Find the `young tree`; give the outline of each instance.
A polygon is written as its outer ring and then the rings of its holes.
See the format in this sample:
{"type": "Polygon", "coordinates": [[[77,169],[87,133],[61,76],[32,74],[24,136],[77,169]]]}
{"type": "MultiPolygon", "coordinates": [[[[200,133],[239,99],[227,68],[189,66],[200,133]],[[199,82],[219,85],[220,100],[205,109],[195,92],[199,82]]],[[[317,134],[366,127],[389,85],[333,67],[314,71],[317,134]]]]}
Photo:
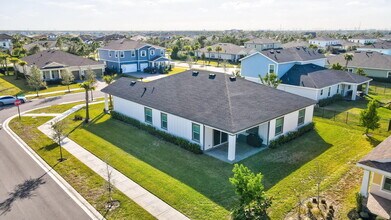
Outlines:
{"type": "Polygon", "coordinates": [[[374,99],[368,103],[367,107],[368,108],[360,112],[360,125],[366,128],[365,134],[367,135],[369,131],[369,130],[373,130],[380,127],[379,121],[380,119],[377,112],[377,101],[374,99]]]}
{"type": "Polygon", "coordinates": [[[8,54],[4,53],[0,53],[0,62],[1,62],[3,66],[4,72],[7,75],[9,75],[8,68],[8,63],[7,63],[10,56],[8,54]]]}
{"type": "Polygon", "coordinates": [[[207,50],[209,54],[209,63],[210,65],[211,57],[211,51],[213,50],[212,47],[208,46],[207,49],[207,50]]]}
{"type": "Polygon", "coordinates": [[[61,82],[62,84],[67,86],[69,94],[71,92],[70,89],[70,84],[72,84],[74,80],[74,76],[70,71],[69,69],[64,69],[64,70],[61,74],[62,81],[61,82]]]}
{"type": "Polygon", "coordinates": [[[235,192],[239,197],[239,203],[236,207],[233,212],[233,219],[267,219],[267,209],[272,205],[272,199],[266,195],[264,187],[262,183],[262,179],[263,177],[261,173],[255,174],[248,168],[241,164],[242,165],[235,164],[233,170],[234,175],[232,178],[228,179],[235,188],[235,192]]]}
{"type": "Polygon", "coordinates": [[[108,160],[105,161],[106,165],[106,172],[107,184],[106,188],[108,195],[108,200],[107,204],[108,206],[108,210],[110,210],[114,204],[114,200],[113,200],[112,196],[114,189],[114,187],[112,181],[112,169],[109,165],[108,160]]]}
{"type": "Polygon", "coordinates": [[[89,98],[88,91],[94,88],[94,87],[91,83],[90,81],[86,81],[80,84],[81,89],[82,87],[85,91],[85,95],[86,107],[86,112],[85,123],[88,123],[89,121],[89,98]]]}
{"type": "Polygon", "coordinates": [[[16,66],[16,64],[20,62],[20,60],[18,58],[14,57],[10,58],[9,61],[13,64],[15,79],[18,79],[18,75],[17,71],[18,73],[16,66]]]}
{"type": "Polygon", "coordinates": [[[65,160],[65,158],[63,158],[62,149],[62,141],[66,136],[65,130],[67,126],[66,122],[62,120],[63,121],[55,121],[53,122],[51,127],[53,132],[52,135],[52,137],[56,142],[59,146],[60,150],[60,159],[57,161],[61,162],[65,160]]]}
{"type": "Polygon", "coordinates": [[[324,167],[318,162],[316,162],[315,167],[315,169],[310,172],[310,174],[309,178],[315,182],[317,189],[317,205],[319,209],[320,199],[320,187],[323,182],[326,178],[327,177],[327,173],[324,167]]]}
{"type": "Polygon", "coordinates": [[[186,62],[188,65],[190,70],[192,68],[193,64],[193,60],[191,56],[187,56],[186,62]]]}
{"type": "Polygon", "coordinates": [[[19,62],[19,65],[22,67],[24,78],[26,78],[26,68],[27,62],[22,60],[19,62]]]}
{"type": "Polygon", "coordinates": [[[347,69],[349,61],[352,61],[353,59],[353,54],[348,54],[348,53],[344,55],[344,58],[346,62],[345,65],[345,69],[347,69]]]}
{"type": "Polygon", "coordinates": [[[27,78],[27,82],[29,86],[35,90],[36,92],[37,98],[39,95],[39,91],[41,88],[46,86],[46,82],[42,80],[42,78],[40,70],[35,66],[34,65],[31,69],[31,73],[30,74],[27,78]]]}
{"type": "Polygon", "coordinates": [[[206,56],[204,52],[201,54],[201,58],[203,61],[204,66],[206,61],[206,56]]]}
{"type": "Polygon", "coordinates": [[[278,86],[281,82],[282,81],[278,78],[277,74],[273,73],[268,73],[264,76],[266,77],[262,77],[260,74],[259,76],[261,83],[268,86],[272,87],[277,88],[278,86]]]}
{"type": "Polygon", "coordinates": [[[28,52],[29,55],[30,53],[30,55],[38,53],[40,51],[40,47],[38,45],[34,45],[28,52]]]}
{"type": "Polygon", "coordinates": [[[336,70],[343,70],[344,68],[338,63],[332,65],[331,69],[336,70]]]}
{"type": "Polygon", "coordinates": [[[217,65],[218,67],[220,63],[220,52],[222,51],[222,47],[221,46],[217,46],[215,49],[215,50],[218,54],[218,57],[217,62],[218,60],[217,65]]]}
{"type": "Polygon", "coordinates": [[[361,76],[366,76],[366,75],[365,71],[361,68],[357,68],[356,73],[357,74],[361,76]]]}
{"type": "MultiPolygon", "coordinates": [[[[103,79],[107,85],[110,85],[114,80],[116,76],[117,75],[107,75],[103,77],[103,79]]],[[[112,97],[110,93],[109,96],[109,103],[110,109],[113,107],[112,102],[112,97]]]]}

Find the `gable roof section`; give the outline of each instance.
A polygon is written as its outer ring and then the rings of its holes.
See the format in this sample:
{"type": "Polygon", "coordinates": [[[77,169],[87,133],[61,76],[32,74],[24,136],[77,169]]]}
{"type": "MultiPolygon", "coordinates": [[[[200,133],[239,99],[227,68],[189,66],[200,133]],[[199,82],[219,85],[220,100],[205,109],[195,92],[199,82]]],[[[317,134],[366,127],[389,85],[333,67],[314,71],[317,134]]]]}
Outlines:
{"type": "MultiPolygon", "coordinates": [[[[294,47],[290,48],[287,48],[279,50],[267,50],[255,53],[261,54],[266,57],[278,63],[293,62],[315,60],[325,58],[325,56],[314,49],[310,49],[305,47],[294,47]]],[[[255,54],[251,54],[251,55],[245,57],[240,60],[243,60],[255,54]]]]}
{"type": "Polygon", "coordinates": [[[360,84],[373,80],[369,78],[345,71],[335,70],[329,69],[319,66],[312,64],[308,64],[302,65],[296,64],[286,73],[281,77],[282,83],[291,85],[300,86],[311,88],[318,88],[318,89],[326,87],[340,83],[353,83],[360,84]]]}
{"type": "Polygon", "coordinates": [[[230,76],[226,74],[204,71],[199,71],[198,75],[194,76],[191,70],[185,72],[160,79],[148,83],[142,82],[137,82],[131,87],[132,79],[126,78],[121,78],[101,91],[118,97],[127,100],[178,116],[219,129],[232,134],[249,128],[311,105],[315,104],[315,101],[240,78],[231,81],[230,76]],[[209,74],[215,74],[214,80],[209,78],[209,74]]]}
{"type": "Polygon", "coordinates": [[[0,40],[11,40],[12,38],[13,37],[7,34],[0,34],[0,40]]]}
{"type": "Polygon", "coordinates": [[[362,46],[361,48],[368,49],[391,49],[391,41],[380,41],[376,42],[372,44],[362,46]]]}
{"type": "Polygon", "coordinates": [[[245,43],[258,44],[265,44],[278,43],[280,42],[271,39],[263,38],[256,38],[245,42],[245,43]]]}
{"type": "MultiPolygon", "coordinates": [[[[355,51],[353,54],[353,58],[352,60],[348,62],[348,67],[366,68],[370,69],[374,69],[391,70],[391,56],[389,55],[385,55],[378,52],[355,51]]],[[[340,63],[338,64],[344,65],[346,62],[344,56],[344,54],[340,54],[340,55],[328,57],[327,63],[330,65],[340,63]]]]}
{"type": "Polygon", "coordinates": [[[146,46],[150,46],[156,48],[163,48],[158,46],[148,44],[141,41],[137,41],[128,39],[120,39],[118,40],[110,41],[107,45],[100,49],[113,50],[132,50],[141,48],[146,46]]]}
{"type": "Polygon", "coordinates": [[[368,154],[357,163],[377,169],[385,171],[391,173],[391,136],[390,136],[382,142],[374,149],[368,154]]]}
{"type": "Polygon", "coordinates": [[[311,40],[314,41],[337,41],[340,39],[337,39],[329,37],[317,37],[313,39],[310,39],[311,42],[311,40]]]}
{"type": "Polygon", "coordinates": [[[55,50],[48,50],[46,51],[38,52],[38,53],[22,58],[22,60],[26,61],[29,65],[34,65],[41,69],[55,64],[56,65],[62,65],[62,67],[77,66],[83,66],[100,65],[104,63],[96,61],[90,59],[74,55],[66,52],[55,50]]]}

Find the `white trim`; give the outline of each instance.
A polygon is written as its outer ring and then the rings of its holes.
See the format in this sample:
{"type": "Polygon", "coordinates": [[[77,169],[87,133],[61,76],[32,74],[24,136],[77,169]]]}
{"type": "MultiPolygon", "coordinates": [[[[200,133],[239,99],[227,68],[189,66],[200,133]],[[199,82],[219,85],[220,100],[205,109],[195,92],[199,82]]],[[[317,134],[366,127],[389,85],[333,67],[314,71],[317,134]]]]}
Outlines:
{"type": "Polygon", "coordinates": [[[109,54],[108,53],[109,57],[112,57],[112,51],[109,50],[108,52],[109,54]]]}
{"type": "Polygon", "coordinates": [[[146,57],[147,55],[147,51],[145,50],[140,50],[140,57],[146,57]],[[143,54],[144,51],[144,56],[143,54]]]}
{"type": "Polygon", "coordinates": [[[268,74],[272,74],[270,73],[271,67],[272,65],[273,67],[273,73],[276,74],[276,65],[274,64],[268,64],[268,74]]]}
{"type": "Polygon", "coordinates": [[[120,58],[125,58],[125,52],[124,51],[120,51],[120,58]]]}
{"type": "Polygon", "coordinates": [[[391,176],[391,173],[389,173],[385,171],[370,167],[369,166],[358,163],[355,165],[369,171],[378,173],[385,176],[391,176]]]}

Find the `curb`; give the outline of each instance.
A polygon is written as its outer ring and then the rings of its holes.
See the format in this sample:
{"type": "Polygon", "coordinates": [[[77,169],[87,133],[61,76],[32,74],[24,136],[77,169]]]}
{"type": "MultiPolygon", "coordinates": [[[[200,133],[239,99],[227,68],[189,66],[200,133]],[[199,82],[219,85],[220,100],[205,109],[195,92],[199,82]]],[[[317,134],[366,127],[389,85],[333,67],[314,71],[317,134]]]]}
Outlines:
{"type": "MultiPolygon", "coordinates": [[[[74,201],[83,209],[90,218],[98,220],[100,219],[104,220],[105,218],[90,204],[67,182],[53,169],[33,150],[15,133],[10,129],[8,125],[10,121],[14,118],[18,116],[17,114],[6,119],[3,125],[4,130],[10,135],[27,154],[47,173],[64,191],[74,201]]],[[[22,113],[25,113],[30,111],[37,110],[32,108],[31,110],[22,113]]]]}

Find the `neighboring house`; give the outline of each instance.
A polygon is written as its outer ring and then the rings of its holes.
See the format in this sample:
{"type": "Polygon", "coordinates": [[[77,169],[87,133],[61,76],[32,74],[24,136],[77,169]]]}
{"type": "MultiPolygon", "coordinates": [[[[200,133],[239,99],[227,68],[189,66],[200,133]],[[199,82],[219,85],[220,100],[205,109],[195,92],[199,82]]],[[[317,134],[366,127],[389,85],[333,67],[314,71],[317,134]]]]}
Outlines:
{"type": "Polygon", "coordinates": [[[47,33],[47,39],[50,40],[54,40],[52,41],[57,40],[58,35],[57,37],[57,35],[53,33],[49,33],[48,35],[47,33]]]}
{"type": "Polygon", "coordinates": [[[12,48],[12,36],[11,36],[7,34],[0,34],[0,49],[11,50],[12,48]]]}
{"type": "MultiPolygon", "coordinates": [[[[95,72],[97,76],[103,76],[105,66],[103,63],[82,57],[71,54],[66,52],[55,50],[47,50],[22,58],[22,60],[27,62],[26,67],[25,65],[26,75],[30,74],[31,67],[34,66],[38,67],[41,71],[43,80],[48,81],[61,79],[61,73],[66,69],[72,72],[76,80],[83,79],[85,75],[85,71],[91,68],[95,72]]],[[[22,67],[18,66],[18,72],[24,72],[22,67]]]]}
{"type": "Polygon", "coordinates": [[[341,43],[340,49],[342,49],[347,51],[351,51],[355,50],[361,46],[362,46],[361,44],[352,42],[347,40],[345,40],[341,41],[341,43]]]}
{"type": "Polygon", "coordinates": [[[371,44],[376,42],[377,40],[378,39],[374,38],[363,36],[356,36],[358,37],[353,37],[349,39],[347,39],[351,42],[362,44],[362,45],[367,44],[371,44]]]}
{"type": "Polygon", "coordinates": [[[106,35],[96,38],[95,41],[100,42],[106,42],[122,39],[126,38],[126,36],[125,35],[115,34],[109,34],[111,35],[106,35]]]}
{"type": "Polygon", "coordinates": [[[244,47],[248,49],[254,49],[258,51],[273,49],[278,49],[282,48],[282,46],[280,42],[274,40],[263,38],[264,39],[257,38],[248,41],[244,43],[244,47]]]}
{"type": "MultiPolygon", "coordinates": [[[[382,54],[377,52],[373,52],[355,51],[353,54],[353,60],[349,61],[347,67],[349,72],[356,73],[358,68],[362,68],[367,76],[373,78],[391,78],[391,56],[382,54]]],[[[341,55],[327,57],[329,58],[327,62],[326,67],[330,67],[334,64],[338,63],[342,66],[346,66],[346,61],[343,54],[339,54],[341,55]]]]}
{"type": "Polygon", "coordinates": [[[365,204],[369,211],[383,218],[387,219],[391,219],[391,135],[357,163],[357,166],[364,169],[364,173],[361,187],[360,194],[366,198],[365,204]]]}
{"type": "Polygon", "coordinates": [[[195,55],[196,57],[201,58],[203,53],[207,59],[224,60],[233,62],[237,62],[242,58],[246,56],[252,52],[256,51],[252,49],[248,49],[234,44],[228,43],[218,43],[211,46],[210,46],[212,49],[209,53],[207,49],[209,47],[202,48],[199,50],[195,51],[195,55]],[[219,52],[215,51],[218,46],[220,46],[222,50],[219,52]]]}
{"type": "Polygon", "coordinates": [[[296,64],[286,73],[281,78],[282,83],[278,87],[278,89],[282,90],[305,97],[318,101],[322,99],[329,98],[337,94],[339,94],[352,100],[356,100],[357,92],[361,85],[365,84],[365,89],[364,94],[368,94],[369,88],[369,83],[372,79],[349,72],[338,70],[334,70],[312,64],[303,64],[305,65],[296,64]]]}
{"type": "Polygon", "coordinates": [[[86,44],[92,44],[94,41],[94,37],[91,35],[80,35],[79,38],[86,44]]]}
{"type": "Polygon", "coordinates": [[[297,47],[293,48],[289,48],[278,50],[268,50],[254,53],[241,59],[241,75],[247,79],[252,81],[259,82],[259,75],[264,76],[268,73],[276,73],[280,78],[290,69],[296,64],[306,64],[310,63],[321,66],[325,66],[326,62],[326,57],[315,49],[311,49],[304,47],[297,47]]]}
{"type": "Polygon", "coordinates": [[[339,45],[341,44],[341,40],[328,37],[316,37],[318,38],[311,39],[309,40],[309,44],[318,46],[318,47],[322,48],[326,48],[330,46],[334,46],[339,45]]]}
{"type": "Polygon", "coordinates": [[[107,45],[103,47],[98,49],[99,59],[105,63],[107,68],[118,72],[127,73],[144,71],[145,68],[150,67],[156,67],[165,66],[169,64],[170,60],[165,57],[165,48],[145,43],[140,41],[136,41],[128,39],[119,39],[121,40],[110,41],[107,45]]]}
{"type": "MultiPolygon", "coordinates": [[[[189,71],[166,77],[146,83],[127,78],[121,78],[112,84],[103,89],[102,92],[113,96],[114,108],[113,110],[120,113],[155,127],[158,129],[183,138],[200,145],[200,149],[204,151],[222,150],[227,157],[229,161],[235,161],[237,155],[243,152],[243,148],[239,149],[243,145],[241,137],[251,132],[259,135],[262,139],[264,145],[268,145],[270,141],[282,135],[295,130],[302,126],[312,122],[315,101],[240,78],[236,78],[227,74],[204,71],[189,71]]],[[[105,108],[108,108],[106,95],[106,101],[105,108]]],[[[247,145],[246,151],[252,148],[247,145]]]]}
{"type": "MultiPolygon", "coordinates": [[[[33,47],[38,46],[38,49],[39,47],[40,51],[47,50],[59,50],[59,49],[56,45],[56,41],[36,41],[29,44],[23,45],[23,48],[27,50],[28,51],[32,49],[33,47]]],[[[68,46],[64,44],[62,49],[66,50],[68,47],[68,46]]]]}
{"type": "Polygon", "coordinates": [[[144,36],[140,35],[135,35],[137,36],[134,36],[130,38],[131,40],[140,41],[147,41],[148,38],[144,36]]]}
{"type": "Polygon", "coordinates": [[[357,48],[357,51],[372,51],[382,53],[387,55],[391,55],[391,41],[378,41],[372,44],[363,46],[359,48],[357,48]]]}
{"type": "Polygon", "coordinates": [[[310,45],[307,41],[297,40],[298,41],[293,41],[283,44],[282,43],[282,48],[286,48],[301,47],[307,47],[307,49],[310,45]]]}

